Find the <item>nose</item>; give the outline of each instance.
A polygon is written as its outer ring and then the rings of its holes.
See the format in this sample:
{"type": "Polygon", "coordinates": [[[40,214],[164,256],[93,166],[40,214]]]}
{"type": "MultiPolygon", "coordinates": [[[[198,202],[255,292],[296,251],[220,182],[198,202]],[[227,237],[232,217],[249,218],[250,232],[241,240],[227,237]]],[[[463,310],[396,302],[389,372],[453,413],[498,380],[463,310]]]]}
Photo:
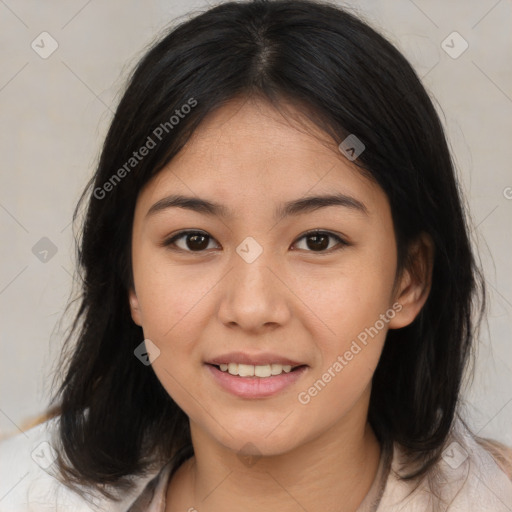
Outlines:
{"type": "Polygon", "coordinates": [[[245,257],[243,252],[233,254],[231,269],[220,283],[220,303],[218,312],[219,318],[225,325],[231,328],[237,326],[245,331],[258,332],[274,329],[287,323],[291,316],[290,301],[293,294],[287,284],[284,274],[270,252],[263,250],[254,260],[245,257]]]}

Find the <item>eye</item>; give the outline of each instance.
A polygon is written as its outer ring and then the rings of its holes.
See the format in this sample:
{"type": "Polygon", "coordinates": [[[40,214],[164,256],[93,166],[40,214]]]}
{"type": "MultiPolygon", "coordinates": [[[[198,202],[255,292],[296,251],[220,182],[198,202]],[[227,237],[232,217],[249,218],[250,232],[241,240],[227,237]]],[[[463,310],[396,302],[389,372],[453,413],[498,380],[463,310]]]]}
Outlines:
{"type": "Polygon", "coordinates": [[[163,245],[166,246],[171,246],[175,245],[180,250],[188,252],[201,252],[209,246],[208,241],[214,239],[207,234],[207,233],[199,231],[182,231],[164,242],[163,245]],[[181,239],[185,239],[184,247],[177,244],[176,242],[181,239]]]}
{"type": "MultiPolygon", "coordinates": [[[[209,241],[215,240],[205,232],[188,230],[180,232],[163,242],[162,246],[169,247],[173,250],[179,250],[187,252],[202,252],[209,247],[209,241]],[[181,246],[177,242],[183,239],[184,241],[181,246]]],[[[337,241],[339,246],[333,250],[338,250],[345,246],[350,245],[341,238],[341,237],[330,232],[315,230],[304,234],[297,240],[300,241],[306,238],[306,250],[310,252],[331,252],[332,246],[330,247],[329,239],[337,241]],[[325,250],[329,248],[329,251],[325,250]]]]}
{"type": "Polygon", "coordinates": [[[311,231],[301,236],[298,240],[306,239],[306,247],[312,250],[308,252],[331,252],[332,246],[326,251],[329,246],[329,239],[335,239],[338,243],[339,247],[335,246],[334,250],[338,250],[345,246],[350,245],[341,238],[341,237],[330,232],[324,231],[314,230],[316,231],[311,231]]]}

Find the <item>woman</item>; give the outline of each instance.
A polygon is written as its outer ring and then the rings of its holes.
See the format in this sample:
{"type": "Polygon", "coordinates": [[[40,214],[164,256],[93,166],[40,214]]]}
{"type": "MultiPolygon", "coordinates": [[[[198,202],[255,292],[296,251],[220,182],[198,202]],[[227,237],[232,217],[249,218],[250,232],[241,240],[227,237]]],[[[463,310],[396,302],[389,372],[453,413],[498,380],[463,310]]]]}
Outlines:
{"type": "Polygon", "coordinates": [[[27,475],[12,489],[5,488],[4,506],[19,510],[23,501],[61,510],[308,510],[356,512],[407,510],[511,510],[512,486],[508,448],[473,436],[459,414],[460,389],[484,308],[484,284],[472,254],[463,207],[441,123],[423,86],[404,57],[372,28],[344,10],[318,1],[257,1],[221,4],[173,29],[145,55],[134,72],[113,119],[96,172],[80,201],[87,201],[87,213],[78,251],[83,285],[81,305],[63,356],[66,375],[52,402],[60,407],[57,416],[2,445],[3,458],[27,475]]]}

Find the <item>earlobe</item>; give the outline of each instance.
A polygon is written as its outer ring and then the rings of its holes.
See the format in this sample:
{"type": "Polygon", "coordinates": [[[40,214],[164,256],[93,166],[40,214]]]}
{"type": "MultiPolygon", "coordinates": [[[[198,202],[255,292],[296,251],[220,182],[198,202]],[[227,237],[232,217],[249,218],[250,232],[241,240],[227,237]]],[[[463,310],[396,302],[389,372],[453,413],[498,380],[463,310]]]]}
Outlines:
{"type": "Polygon", "coordinates": [[[430,236],[426,233],[422,233],[411,245],[409,249],[409,264],[403,273],[395,300],[401,305],[401,309],[389,323],[389,329],[398,329],[406,326],[412,323],[423,307],[427,299],[431,289],[434,258],[434,244],[430,236]]]}
{"type": "Polygon", "coordinates": [[[129,302],[132,319],[136,325],[142,326],[142,322],[140,309],[138,299],[136,295],[135,291],[133,288],[129,290],[129,302]]]}

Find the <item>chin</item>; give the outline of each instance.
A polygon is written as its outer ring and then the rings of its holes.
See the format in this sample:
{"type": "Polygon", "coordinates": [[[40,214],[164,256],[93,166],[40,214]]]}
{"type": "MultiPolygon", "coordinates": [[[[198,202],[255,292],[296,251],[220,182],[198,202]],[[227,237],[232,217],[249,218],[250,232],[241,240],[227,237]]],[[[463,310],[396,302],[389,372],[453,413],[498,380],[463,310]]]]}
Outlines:
{"type": "Polygon", "coordinates": [[[218,442],[235,453],[240,456],[251,456],[255,457],[268,456],[278,456],[286,453],[296,448],[300,440],[295,433],[290,432],[287,428],[277,434],[275,427],[269,428],[254,429],[254,424],[251,430],[242,428],[229,428],[229,434],[222,429],[219,433],[217,428],[215,433],[220,434],[220,437],[215,436],[218,442]]]}

